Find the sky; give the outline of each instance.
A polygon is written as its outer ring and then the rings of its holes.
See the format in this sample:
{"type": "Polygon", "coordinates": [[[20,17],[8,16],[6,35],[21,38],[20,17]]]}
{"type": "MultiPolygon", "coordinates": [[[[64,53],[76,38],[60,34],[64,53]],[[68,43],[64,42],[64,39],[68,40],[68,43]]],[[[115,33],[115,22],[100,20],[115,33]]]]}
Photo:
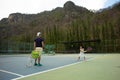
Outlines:
{"type": "Polygon", "coordinates": [[[66,3],[64,2],[70,1],[74,2],[77,6],[81,6],[86,8],[90,10],[97,10],[101,9],[106,8],[113,5],[114,3],[119,2],[120,2],[120,0],[0,0],[0,20],[3,18],[8,18],[9,14],[13,13],[17,13],[30,14],[35,14],[45,11],[49,11],[55,9],[57,7],[64,7],[62,6],[66,3]]]}

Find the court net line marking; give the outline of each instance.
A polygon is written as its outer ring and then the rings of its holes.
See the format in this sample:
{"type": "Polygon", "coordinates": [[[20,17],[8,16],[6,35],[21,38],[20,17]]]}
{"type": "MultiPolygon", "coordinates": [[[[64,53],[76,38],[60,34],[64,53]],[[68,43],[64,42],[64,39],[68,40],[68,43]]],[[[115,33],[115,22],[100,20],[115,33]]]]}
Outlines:
{"type": "MultiPolygon", "coordinates": [[[[74,63],[62,66],[55,68],[47,70],[40,72],[31,74],[24,76],[22,76],[17,78],[11,79],[13,80],[17,80],[23,78],[32,76],[44,73],[51,71],[52,71],[63,68],[77,64],[85,62],[85,61],[81,61],[74,63]]],[[[94,59],[96,57],[93,57],[87,60],[86,61],[90,61],[94,59]]]]}
{"type": "Polygon", "coordinates": [[[8,71],[4,70],[0,70],[0,72],[8,73],[14,75],[16,75],[22,77],[24,76],[16,73],[15,73],[8,71]]]}

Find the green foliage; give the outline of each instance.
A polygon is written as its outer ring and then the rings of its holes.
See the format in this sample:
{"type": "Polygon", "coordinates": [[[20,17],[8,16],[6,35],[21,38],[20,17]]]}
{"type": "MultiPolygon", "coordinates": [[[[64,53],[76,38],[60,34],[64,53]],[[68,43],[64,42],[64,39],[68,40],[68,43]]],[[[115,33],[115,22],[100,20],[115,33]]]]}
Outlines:
{"type": "MultiPolygon", "coordinates": [[[[20,15],[19,13],[20,20],[14,19],[13,20],[5,19],[1,21],[0,22],[0,30],[1,42],[7,39],[18,42],[28,42],[32,43],[34,39],[35,35],[38,31],[41,31],[42,32],[42,36],[45,40],[45,44],[55,45],[56,49],[56,51],[69,50],[78,50],[79,48],[80,43],[78,44],[69,44],[61,45],[61,42],[72,42],[76,41],[93,40],[99,39],[103,42],[99,43],[95,42],[96,43],[83,43],[85,47],[91,46],[94,47],[94,52],[112,52],[112,51],[116,52],[120,52],[117,48],[120,47],[119,41],[120,39],[120,12],[119,7],[120,3],[116,4],[111,8],[105,9],[99,12],[94,13],[84,8],[80,7],[77,6],[70,2],[71,3],[67,3],[63,8],[57,8],[51,11],[47,11],[34,15],[24,15],[23,17],[21,13],[20,15]],[[20,16],[21,16],[24,18],[21,18],[20,16]]],[[[10,16],[15,16],[19,14],[17,14],[13,14],[10,16]]]]}

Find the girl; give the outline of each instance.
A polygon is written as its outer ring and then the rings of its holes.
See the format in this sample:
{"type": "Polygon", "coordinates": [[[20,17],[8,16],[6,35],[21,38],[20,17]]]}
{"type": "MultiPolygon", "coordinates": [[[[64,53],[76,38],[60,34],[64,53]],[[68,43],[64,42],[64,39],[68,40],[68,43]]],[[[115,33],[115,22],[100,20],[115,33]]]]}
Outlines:
{"type": "Polygon", "coordinates": [[[83,47],[81,45],[80,48],[80,53],[78,57],[78,62],[82,56],[84,59],[85,60],[86,60],[84,52],[86,52],[88,51],[85,51],[83,47]]]}

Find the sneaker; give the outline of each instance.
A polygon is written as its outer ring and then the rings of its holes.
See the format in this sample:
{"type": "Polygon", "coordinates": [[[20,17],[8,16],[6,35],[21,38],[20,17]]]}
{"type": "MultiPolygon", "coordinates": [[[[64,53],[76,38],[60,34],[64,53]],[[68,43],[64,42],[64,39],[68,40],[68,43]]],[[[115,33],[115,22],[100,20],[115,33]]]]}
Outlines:
{"type": "Polygon", "coordinates": [[[37,63],[35,63],[34,66],[37,66],[37,63]]]}
{"type": "Polygon", "coordinates": [[[42,66],[43,65],[39,63],[38,66],[42,66]]]}

